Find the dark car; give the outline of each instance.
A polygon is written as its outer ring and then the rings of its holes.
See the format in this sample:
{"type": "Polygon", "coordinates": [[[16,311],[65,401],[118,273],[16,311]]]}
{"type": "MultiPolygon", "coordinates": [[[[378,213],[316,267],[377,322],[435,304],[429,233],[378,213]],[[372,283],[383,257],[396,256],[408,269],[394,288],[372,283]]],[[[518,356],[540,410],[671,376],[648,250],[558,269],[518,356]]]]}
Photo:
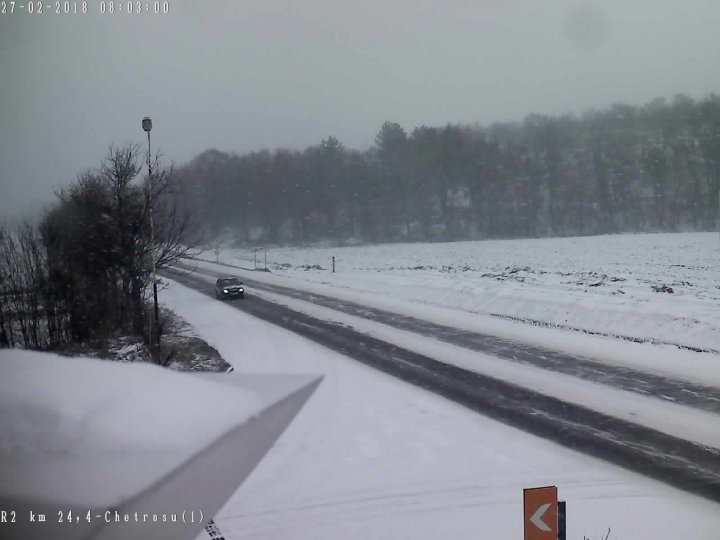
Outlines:
{"type": "Polygon", "coordinates": [[[218,278],[215,287],[215,292],[216,298],[222,299],[235,298],[244,298],[244,288],[239,280],[234,277],[228,277],[226,278],[218,278]]]}

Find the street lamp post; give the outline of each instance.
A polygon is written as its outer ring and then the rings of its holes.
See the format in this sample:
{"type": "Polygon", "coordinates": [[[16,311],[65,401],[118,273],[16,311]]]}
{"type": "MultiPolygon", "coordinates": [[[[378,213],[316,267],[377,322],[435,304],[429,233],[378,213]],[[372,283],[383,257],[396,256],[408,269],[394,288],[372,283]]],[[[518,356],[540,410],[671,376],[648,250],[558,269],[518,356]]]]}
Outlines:
{"type": "Polygon", "coordinates": [[[142,118],[142,128],[147,133],[148,141],[148,156],[147,161],[149,180],[148,197],[150,217],[151,239],[152,279],[154,307],[154,334],[152,329],[150,335],[151,349],[153,349],[153,356],[156,362],[159,362],[160,356],[160,336],[159,313],[156,272],[157,260],[154,223],[153,190],[153,179],[151,159],[151,153],[150,132],[152,128],[152,120],[148,117],[142,118]]]}

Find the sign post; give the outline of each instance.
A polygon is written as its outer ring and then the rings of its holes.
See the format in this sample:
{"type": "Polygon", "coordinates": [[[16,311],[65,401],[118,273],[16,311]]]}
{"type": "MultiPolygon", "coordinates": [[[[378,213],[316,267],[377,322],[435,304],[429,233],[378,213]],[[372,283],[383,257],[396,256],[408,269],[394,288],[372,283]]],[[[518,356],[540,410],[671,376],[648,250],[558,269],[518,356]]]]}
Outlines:
{"type": "Polygon", "coordinates": [[[566,540],[566,501],[559,501],[557,506],[558,510],[558,540],[566,540]]]}
{"type": "Polygon", "coordinates": [[[557,486],[546,486],[548,487],[530,488],[523,490],[524,524],[524,540],[558,540],[558,511],[557,486]]]}

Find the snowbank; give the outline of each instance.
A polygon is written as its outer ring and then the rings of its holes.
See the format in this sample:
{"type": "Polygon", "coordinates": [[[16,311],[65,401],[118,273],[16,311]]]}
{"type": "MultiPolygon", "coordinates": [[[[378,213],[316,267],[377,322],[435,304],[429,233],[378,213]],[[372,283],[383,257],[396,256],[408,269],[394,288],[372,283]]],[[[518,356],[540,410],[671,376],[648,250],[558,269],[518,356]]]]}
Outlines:
{"type": "MultiPolygon", "coordinates": [[[[568,538],[603,538],[609,526],[612,540],[640,540],[713,539],[720,527],[720,506],[509,427],[345,357],[308,340],[246,314],[232,306],[172,282],[162,300],[181,315],[235,367],[236,372],[312,372],[325,374],[325,379],[311,401],[245,483],[214,518],[225,539],[393,539],[482,538],[501,540],[522,538],[522,488],[558,484],[560,496],[568,502],[568,538]]],[[[204,533],[197,540],[208,540],[204,533]]]]}
{"type": "MultiPolygon", "coordinates": [[[[720,351],[720,290],[716,277],[720,264],[720,244],[717,233],[684,233],[680,234],[647,234],[543,239],[501,240],[428,244],[393,244],[357,247],[272,249],[267,252],[268,266],[274,274],[335,289],[380,295],[390,298],[468,312],[518,319],[586,331],[716,351],[720,351]],[[332,256],[336,261],[337,273],[330,273],[332,256]]],[[[220,252],[220,262],[253,268],[252,251],[231,249],[220,252]]],[[[207,252],[200,257],[214,261],[215,253],[207,252]]],[[[261,272],[253,278],[266,279],[261,272]]]]}
{"type": "Polygon", "coordinates": [[[216,438],[257,412],[260,406],[259,398],[249,391],[243,391],[148,364],[118,363],[17,350],[0,350],[0,478],[0,497],[41,498],[45,500],[72,500],[79,504],[110,507],[170,472],[216,438]]]}

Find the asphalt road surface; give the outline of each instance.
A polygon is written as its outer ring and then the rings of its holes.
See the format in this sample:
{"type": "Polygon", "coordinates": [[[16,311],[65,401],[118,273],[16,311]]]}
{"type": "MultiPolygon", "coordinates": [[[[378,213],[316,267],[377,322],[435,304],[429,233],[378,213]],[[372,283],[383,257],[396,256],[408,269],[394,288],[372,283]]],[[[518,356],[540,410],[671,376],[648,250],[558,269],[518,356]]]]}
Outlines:
{"type": "MultiPolygon", "coordinates": [[[[237,309],[308,338],[340,353],[452,400],[490,417],[576,450],[599,458],[720,503],[720,450],[672,436],[494,378],[450,365],[359,332],[345,325],[319,319],[252,295],[252,289],[264,290],[300,299],[371,320],[514,361],[526,363],[648,395],[677,397],[674,401],[715,412],[720,412],[718,390],[613,366],[607,366],[591,360],[476,333],[456,329],[307,292],[260,283],[242,276],[249,289],[245,298],[231,303],[237,309]]],[[[193,266],[179,265],[178,269],[165,271],[168,277],[214,298],[214,284],[188,271],[193,266]]]]}
{"type": "MultiPolygon", "coordinates": [[[[253,289],[284,295],[383,324],[402,330],[416,333],[471,350],[484,353],[507,360],[557,372],[624,390],[720,414],[720,389],[713,387],[647,373],[625,367],[610,365],[582,357],[507,340],[496,336],[454,328],[318,294],[265,283],[250,279],[243,275],[244,283],[253,289]]],[[[201,269],[195,269],[197,273],[215,277],[215,273],[201,269]]],[[[191,265],[178,265],[188,271],[195,268],[191,265]]]]}

